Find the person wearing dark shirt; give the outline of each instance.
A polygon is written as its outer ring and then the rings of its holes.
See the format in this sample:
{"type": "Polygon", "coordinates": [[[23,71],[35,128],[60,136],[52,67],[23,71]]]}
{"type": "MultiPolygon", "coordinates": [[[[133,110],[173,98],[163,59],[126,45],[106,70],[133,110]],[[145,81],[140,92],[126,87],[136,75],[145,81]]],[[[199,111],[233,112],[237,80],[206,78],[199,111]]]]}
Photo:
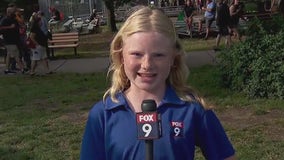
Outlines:
{"type": "Polygon", "coordinates": [[[55,8],[53,8],[52,11],[52,18],[56,21],[60,21],[60,12],[55,8]]]}
{"type": "Polygon", "coordinates": [[[19,49],[20,51],[20,58],[23,59],[24,59],[25,65],[25,71],[30,70],[31,66],[30,52],[28,46],[26,45],[27,35],[27,26],[24,19],[24,10],[17,10],[16,13],[16,19],[19,25],[20,41],[19,49]]]}
{"type": "Polygon", "coordinates": [[[2,20],[1,29],[3,33],[4,44],[5,44],[7,50],[6,63],[6,69],[4,72],[5,74],[9,73],[13,73],[12,72],[9,68],[10,62],[10,58],[15,58],[16,62],[20,68],[23,74],[24,72],[24,66],[19,57],[19,51],[18,47],[20,43],[20,36],[19,29],[19,25],[16,19],[15,18],[14,10],[12,7],[8,7],[6,13],[6,17],[2,20]]]}
{"type": "Polygon", "coordinates": [[[50,9],[51,15],[51,17],[49,21],[47,22],[50,24],[54,22],[55,23],[59,22],[61,20],[60,17],[60,13],[56,8],[52,8],[50,9]]]}
{"type": "Polygon", "coordinates": [[[41,20],[40,17],[35,17],[35,18],[33,21],[32,28],[31,26],[30,36],[32,40],[35,45],[35,48],[32,48],[32,63],[30,75],[34,75],[35,74],[35,70],[37,66],[38,61],[43,61],[45,67],[48,74],[51,73],[52,73],[49,68],[49,66],[46,51],[46,44],[48,39],[47,37],[41,29],[40,27],[41,23],[40,25],[41,20]]]}
{"type": "Polygon", "coordinates": [[[219,0],[219,2],[217,6],[217,11],[216,24],[218,28],[218,34],[216,40],[216,49],[218,49],[220,41],[222,36],[224,36],[226,37],[226,41],[225,43],[227,47],[229,47],[231,43],[230,35],[229,33],[230,15],[229,8],[227,4],[227,0],[219,0]]]}
{"type": "Polygon", "coordinates": [[[89,18],[89,21],[91,21],[95,19],[97,15],[96,9],[94,9],[93,8],[92,13],[89,18]]]}
{"type": "Polygon", "coordinates": [[[184,10],[185,20],[187,24],[187,30],[188,34],[191,34],[191,30],[193,18],[194,12],[195,9],[191,0],[187,0],[186,3],[185,7],[184,5],[184,10]]]}
{"type": "Polygon", "coordinates": [[[242,18],[243,18],[243,11],[244,13],[243,8],[244,8],[242,4],[242,3],[239,2],[239,0],[233,0],[233,1],[229,9],[230,11],[231,20],[230,25],[230,29],[232,33],[236,36],[239,41],[241,41],[241,35],[240,37],[238,26],[239,28],[239,19],[242,18]]]}

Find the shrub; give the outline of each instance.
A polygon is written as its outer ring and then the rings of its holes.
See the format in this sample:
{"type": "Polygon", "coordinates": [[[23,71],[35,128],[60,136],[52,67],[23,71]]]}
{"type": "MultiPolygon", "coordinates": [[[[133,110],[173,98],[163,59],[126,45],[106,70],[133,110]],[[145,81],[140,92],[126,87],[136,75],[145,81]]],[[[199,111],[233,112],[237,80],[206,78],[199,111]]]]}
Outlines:
{"type": "MultiPolygon", "coordinates": [[[[250,97],[263,97],[270,98],[272,97],[277,98],[284,99],[284,38],[284,32],[279,30],[279,28],[277,27],[273,29],[263,25],[261,22],[256,20],[250,24],[249,29],[248,36],[246,40],[237,44],[233,46],[228,50],[224,50],[219,54],[220,62],[219,68],[222,76],[222,82],[225,86],[230,88],[234,90],[243,91],[250,97]]],[[[274,23],[269,23],[273,26],[280,26],[284,24],[278,22],[278,24],[274,23]]]]}

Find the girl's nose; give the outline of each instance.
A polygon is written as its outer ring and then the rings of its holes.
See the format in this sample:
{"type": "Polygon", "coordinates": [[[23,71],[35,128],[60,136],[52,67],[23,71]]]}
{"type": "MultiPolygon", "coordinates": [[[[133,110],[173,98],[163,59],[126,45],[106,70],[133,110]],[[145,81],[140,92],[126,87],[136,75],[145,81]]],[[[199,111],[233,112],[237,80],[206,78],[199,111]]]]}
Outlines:
{"type": "Polygon", "coordinates": [[[143,69],[148,70],[151,68],[152,64],[152,60],[150,56],[145,56],[144,58],[143,56],[142,64],[141,65],[143,69]]]}

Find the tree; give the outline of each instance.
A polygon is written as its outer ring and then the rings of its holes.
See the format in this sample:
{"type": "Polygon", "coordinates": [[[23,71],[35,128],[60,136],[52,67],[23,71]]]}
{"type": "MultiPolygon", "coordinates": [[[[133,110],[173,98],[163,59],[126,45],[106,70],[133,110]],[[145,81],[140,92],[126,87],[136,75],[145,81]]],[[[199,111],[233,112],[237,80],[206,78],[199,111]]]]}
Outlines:
{"type": "Polygon", "coordinates": [[[279,0],[278,5],[279,10],[284,16],[284,0],[279,0]]]}
{"type": "Polygon", "coordinates": [[[103,0],[107,9],[107,16],[108,14],[107,23],[108,27],[112,32],[116,32],[117,30],[115,19],[115,8],[116,8],[131,1],[132,0],[103,0]]]}

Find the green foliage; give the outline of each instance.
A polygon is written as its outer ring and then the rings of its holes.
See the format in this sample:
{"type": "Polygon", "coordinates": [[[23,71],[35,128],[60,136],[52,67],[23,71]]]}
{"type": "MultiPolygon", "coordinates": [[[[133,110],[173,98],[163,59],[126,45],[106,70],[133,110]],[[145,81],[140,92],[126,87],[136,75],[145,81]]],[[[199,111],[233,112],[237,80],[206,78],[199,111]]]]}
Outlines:
{"type": "Polygon", "coordinates": [[[228,50],[224,51],[220,53],[220,71],[222,76],[223,84],[228,87],[234,90],[243,91],[250,97],[254,97],[277,98],[284,99],[284,52],[284,32],[280,30],[284,23],[279,19],[270,21],[269,25],[263,23],[256,19],[250,23],[249,27],[249,31],[247,32],[248,38],[243,42],[235,45],[228,50]]]}
{"type": "Polygon", "coordinates": [[[260,39],[267,34],[276,34],[281,31],[284,27],[284,20],[283,16],[277,14],[273,16],[272,17],[270,20],[263,20],[259,19],[256,17],[250,20],[247,25],[248,25],[247,27],[248,29],[244,31],[244,34],[250,38],[256,39],[254,38],[256,38],[260,39]]]}
{"type": "Polygon", "coordinates": [[[249,13],[250,12],[256,12],[257,10],[257,5],[256,4],[251,2],[247,2],[245,5],[245,9],[244,7],[245,12],[249,13]]]}

